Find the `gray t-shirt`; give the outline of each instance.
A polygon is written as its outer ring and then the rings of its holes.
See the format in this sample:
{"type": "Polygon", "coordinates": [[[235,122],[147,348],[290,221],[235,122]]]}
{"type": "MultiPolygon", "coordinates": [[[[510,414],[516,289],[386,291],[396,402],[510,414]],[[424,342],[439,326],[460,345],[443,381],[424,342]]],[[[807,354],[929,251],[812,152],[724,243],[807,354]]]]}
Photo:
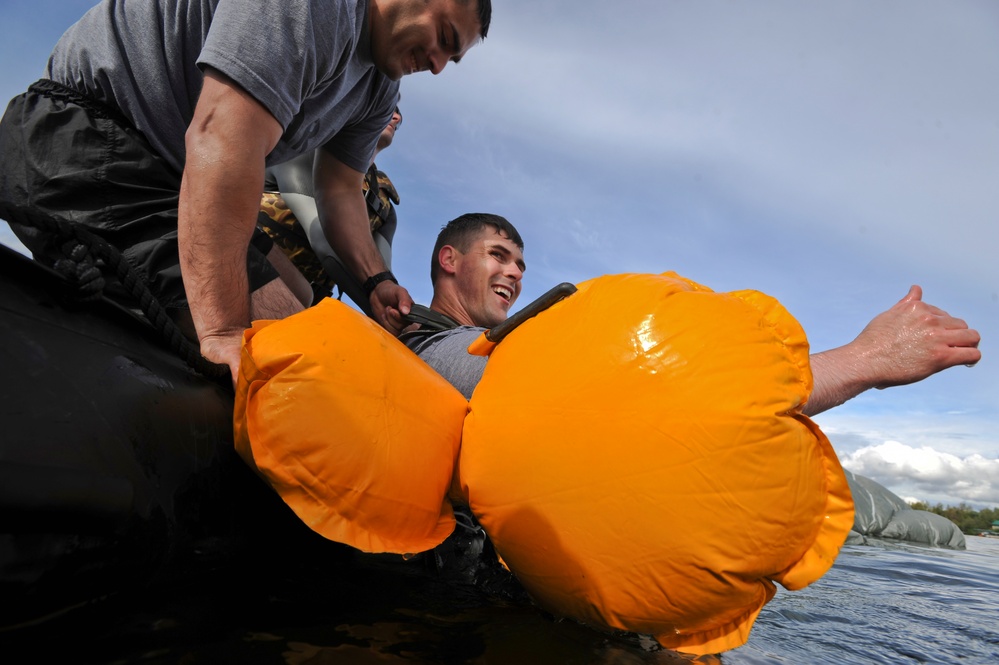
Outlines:
{"type": "Polygon", "coordinates": [[[488,358],[469,354],[467,348],[486,328],[467,326],[460,326],[454,329],[437,332],[426,332],[418,331],[404,335],[399,339],[440,374],[468,399],[482,377],[488,358]]]}
{"type": "Polygon", "coordinates": [[[325,145],[341,162],[363,173],[371,161],[378,136],[389,121],[398,97],[398,84],[377,71],[369,56],[368,0],[102,0],[65,33],[51,54],[46,76],[121,111],[171,165],[181,171],[185,160],[185,135],[201,89],[204,67],[213,67],[235,81],[267,109],[284,128],[284,134],[266,161],[270,166],[325,145]]]}

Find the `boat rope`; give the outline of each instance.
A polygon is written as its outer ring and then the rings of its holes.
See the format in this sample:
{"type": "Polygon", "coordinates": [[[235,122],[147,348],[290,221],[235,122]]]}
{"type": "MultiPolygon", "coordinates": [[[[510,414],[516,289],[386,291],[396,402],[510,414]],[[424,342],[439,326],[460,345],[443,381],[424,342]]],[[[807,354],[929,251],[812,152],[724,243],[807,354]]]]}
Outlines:
{"type": "Polygon", "coordinates": [[[136,300],[140,309],[168,346],[194,370],[214,380],[221,380],[232,376],[227,365],[213,363],[202,356],[198,348],[182,332],[150,290],[147,284],[114,246],[80,225],[51,214],[43,213],[33,208],[0,201],[0,217],[13,224],[36,228],[55,237],[61,243],[59,247],[64,256],[53,264],[53,268],[67,279],[75,287],[77,300],[84,302],[92,302],[101,298],[105,283],[99,261],[110,272],[114,273],[122,287],[136,300]]]}

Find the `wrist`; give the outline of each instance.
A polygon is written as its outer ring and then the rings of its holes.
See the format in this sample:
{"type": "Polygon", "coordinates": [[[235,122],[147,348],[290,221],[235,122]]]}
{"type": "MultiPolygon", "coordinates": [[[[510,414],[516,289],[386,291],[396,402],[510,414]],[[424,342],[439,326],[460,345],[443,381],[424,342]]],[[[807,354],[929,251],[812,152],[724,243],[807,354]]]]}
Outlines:
{"type": "Polygon", "coordinates": [[[803,412],[807,415],[815,415],[846,402],[876,385],[866,373],[866,367],[862,353],[858,355],[850,345],[841,347],[809,356],[813,379],[813,389],[803,412]]]}
{"type": "Polygon", "coordinates": [[[362,287],[365,297],[369,298],[379,284],[385,281],[390,281],[398,285],[398,281],[390,271],[383,271],[367,278],[363,284],[362,287]]]}

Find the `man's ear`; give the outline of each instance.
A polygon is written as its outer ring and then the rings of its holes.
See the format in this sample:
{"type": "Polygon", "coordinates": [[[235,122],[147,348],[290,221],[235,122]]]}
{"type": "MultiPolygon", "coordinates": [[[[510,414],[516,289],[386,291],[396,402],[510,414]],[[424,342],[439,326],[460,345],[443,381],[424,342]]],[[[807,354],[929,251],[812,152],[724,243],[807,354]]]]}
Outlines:
{"type": "Polygon", "coordinates": [[[438,256],[438,262],[441,270],[449,274],[456,274],[456,263],[458,259],[459,252],[451,245],[444,245],[440,250],[438,256]]]}

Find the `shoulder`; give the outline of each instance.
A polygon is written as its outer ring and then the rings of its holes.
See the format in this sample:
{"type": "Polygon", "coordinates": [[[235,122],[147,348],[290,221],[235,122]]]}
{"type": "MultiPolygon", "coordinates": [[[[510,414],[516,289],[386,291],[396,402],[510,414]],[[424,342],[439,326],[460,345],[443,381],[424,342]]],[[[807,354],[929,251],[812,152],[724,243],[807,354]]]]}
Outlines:
{"type": "Polygon", "coordinates": [[[402,342],[421,357],[428,355],[448,355],[460,351],[464,352],[471,343],[487,329],[470,326],[459,326],[454,328],[446,329],[422,328],[412,332],[406,333],[399,338],[402,342]]]}
{"type": "Polygon", "coordinates": [[[466,350],[485,329],[471,326],[460,326],[454,329],[424,333],[410,333],[399,338],[425,362],[460,392],[466,399],[470,398],[484,372],[488,358],[471,354],[466,350]]]}

